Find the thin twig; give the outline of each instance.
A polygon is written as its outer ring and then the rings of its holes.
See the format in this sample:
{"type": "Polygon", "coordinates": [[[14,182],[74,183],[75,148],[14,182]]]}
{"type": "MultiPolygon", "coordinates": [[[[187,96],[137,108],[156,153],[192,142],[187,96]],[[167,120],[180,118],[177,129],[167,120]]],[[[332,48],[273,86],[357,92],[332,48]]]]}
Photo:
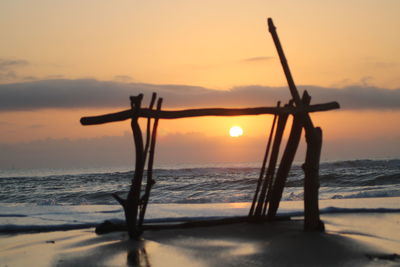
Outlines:
{"type": "MultiPolygon", "coordinates": [[[[249,213],[249,217],[254,215],[254,211],[255,205],[256,204],[259,192],[262,182],[265,172],[265,168],[268,157],[270,150],[272,139],[274,132],[275,127],[277,118],[277,115],[275,115],[273,121],[270,131],[269,135],[266,149],[263,160],[259,177],[254,197],[252,203],[249,213]]],[[[280,101],[279,100],[276,107],[280,107],[280,101]]]]}
{"type": "MultiPolygon", "coordinates": [[[[141,228],[143,223],[144,218],[148,202],[150,196],[150,192],[155,182],[152,178],[153,170],[153,166],[155,151],[156,138],[159,119],[155,118],[153,126],[151,139],[150,146],[149,158],[148,162],[147,175],[147,182],[145,190],[145,193],[142,199],[142,208],[140,213],[138,227],[141,228]]],[[[158,101],[157,106],[157,111],[160,111],[161,109],[163,99],[161,97],[158,101]]]]}

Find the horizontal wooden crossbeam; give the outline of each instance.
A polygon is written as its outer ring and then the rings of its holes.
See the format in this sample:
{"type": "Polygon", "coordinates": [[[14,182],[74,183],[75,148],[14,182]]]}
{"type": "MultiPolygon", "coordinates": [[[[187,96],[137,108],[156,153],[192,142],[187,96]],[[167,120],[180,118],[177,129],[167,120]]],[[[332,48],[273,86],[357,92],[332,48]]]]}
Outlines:
{"type": "MultiPolygon", "coordinates": [[[[274,114],[295,114],[302,111],[308,112],[329,111],[327,110],[337,109],[341,106],[336,102],[330,102],[328,103],[311,105],[303,109],[301,109],[294,107],[266,107],[244,108],[209,108],[197,109],[175,110],[160,110],[160,111],[143,108],[139,111],[138,117],[148,118],[171,119],[176,119],[192,117],[209,116],[240,116],[251,115],[274,114]]],[[[82,125],[94,125],[126,120],[131,118],[134,114],[130,108],[129,110],[97,116],[86,117],[82,117],[80,121],[82,125]]]]}

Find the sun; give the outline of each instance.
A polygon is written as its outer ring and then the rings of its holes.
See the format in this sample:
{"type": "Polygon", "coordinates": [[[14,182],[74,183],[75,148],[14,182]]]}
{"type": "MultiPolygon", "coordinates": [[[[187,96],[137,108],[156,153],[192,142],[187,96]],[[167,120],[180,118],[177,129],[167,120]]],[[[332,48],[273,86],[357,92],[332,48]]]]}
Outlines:
{"type": "Polygon", "coordinates": [[[231,137],[238,137],[243,135],[243,129],[239,126],[234,126],[230,128],[229,133],[231,137]]]}

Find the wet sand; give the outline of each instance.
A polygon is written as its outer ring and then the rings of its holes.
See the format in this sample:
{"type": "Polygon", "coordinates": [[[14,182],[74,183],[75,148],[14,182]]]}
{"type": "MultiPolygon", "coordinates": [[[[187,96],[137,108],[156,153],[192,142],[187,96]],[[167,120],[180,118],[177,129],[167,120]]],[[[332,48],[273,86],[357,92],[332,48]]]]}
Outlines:
{"type": "Polygon", "coordinates": [[[239,223],[228,225],[152,231],[146,231],[141,241],[129,241],[126,233],[119,232],[97,236],[92,229],[28,234],[4,235],[0,236],[0,266],[158,266],[350,266],[400,266],[400,241],[399,234],[400,216],[397,212],[393,214],[339,214],[323,216],[327,229],[326,233],[308,233],[303,231],[303,220],[296,220],[257,224],[251,223],[239,223]]]}

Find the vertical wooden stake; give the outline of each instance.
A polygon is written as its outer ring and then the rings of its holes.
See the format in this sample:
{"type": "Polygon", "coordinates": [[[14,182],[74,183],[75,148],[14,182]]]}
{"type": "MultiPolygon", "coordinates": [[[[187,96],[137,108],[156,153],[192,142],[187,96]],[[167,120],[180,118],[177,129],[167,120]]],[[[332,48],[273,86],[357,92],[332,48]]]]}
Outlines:
{"type": "MultiPolygon", "coordinates": [[[[134,138],[136,159],[135,160],[135,171],[130,190],[128,194],[127,203],[126,217],[127,221],[128,231],[130,238],[137,238],[141,235],[137,228],[137,217],[140,201],[140,197],[141,187],[144,169],[144,150],[142,134],[141,130],[138,123],[138,116],[133,116],[131,122],[131,126],[133,133],[134,138]]],[[[134,114],[139,114],[141,107],[141,102],[144,94],[141,94],[136,97],[131,97],[132,107],[134,110],[134,114]]]]}
{"type": "MultiPolygon", "coordinates": [[[[144,162],[146,162],[147,155],[150,144],[151,128],[150,130],[151,118],[148,118],[147,120],[146,135],[146,139],[144,151],[144,162]]],[[[154,92],[153,92],[149,107],[149,110],[152,110],[156,99],[157,98],[157,94],[154,92]]]]}
{"type": "MultiPolygon", "coordinates": [[[[302,129],[302,119],[299,115],[294,115],[291,129],[287,143],[278,169],[274,185],[273,185],[271,194],[271,198],[268,210],[268,219],[273,219],[277,212],[287,178],[293,162],[300,141],[302,129]]],[[[305,106],[309,105],[311,98],[305,90],[302,97],[302,101],[305,106]]]]}
{"type": "Polygon", "coordinates": [[[135,161],[135,169],[134,176],[132,180],[130,190],[128,193],[127,200],[123,199],[116,194],[111,195],[122,205],[124,209],[126,222],[128,230],[129,237],[132,239],[138,239],[141,233],[137,227],[137,216],[140,203],[140,199],[141,185],[143,176],[144,166],[143,142],[142,133],[138,123],[138,115],[140,112],[141,106],[141,102],[143,98],[143,94],[139,94],[138,96],[130,98],[131,102],[131,107],[133,111],[133,115],[131,121],[131,126],[133,133],[135,148],[135,152],[136,156],[135,161]]]}
{"type": "MultiPolygon", "coordinates": [[[[276,122],[278,116],[279,115],[275,114],[268,138],[267,145],[263,160],[262,165],[260,172],[259,178],[258,180],[256,189],[252,203],[248,216],[252,216],[254,215],[254,211],[258,196],[259,192],[264,176],[265,172],[265,168],[269,153],[275,128],[276,122]]],[[[278,101],[277,106],[279,109],[280,105],[280,101],[278,101]]]]}
{"type": "Polygon", "coordinates": [[[288,114],[279,114],[278,121],[275,135],[272,149],[269,163],[266,175],[259,198],[255,211],[255,216],[261,216],[265,205],[266,205],[267,195],[267,190],[271,183],[275,170],[278,157],[279,151],[280,146],[284,130],[288,116],[288,114]]]}
{"type": "MultiPolygon", "coordinates": [[[[307,208],[307,213],[305,210],[305,230],[310,231],[315,230],[316,232],[324,228],[321,225],[322,223],[319,218],[318,203],[318,190],[319,168],[319,163],[322,140],[322,132],[320,128],[315,128],[311,119],[307,112],[302,112],[298,114],[302,119],[303,126],[306,132],[307,150],[305,169],[305,180],[305,190],[307,190],[307,198],[305,193],[305,208],[307,208]]],[[[276,28],[271,18],[268,18],[268,27],[274,41],[288,84],[292,97],[297,107],[301,109],[303,108],[303,104],[301,100],[292,76],[277,33],[276,28]]]]}
{"type": "Polygon", "coordinates": [[[304,187],[304,216],[305,220],[304,225],[304,230],[309,231],[324,231],[324,223],[320,220],[318,200],[319,180],[319,165],[322,143],[322,131],[320,127],[315,127],[313,136],[306,135],[307,146],[306,159],[303,168],[305,174],[304,187]]]}
{"type": "MultiPolygon", "coordinates": [[[[150,144],[150,152],[147,171],[147,181],[145,190],[145,194],[143,195],[142,202],[142,208],[140,212],[138,226],[140,230],[142,227],[145,214],[150,194],[151,189],[155,182],[152,178],[155,149],[157,131],[159,119],[157,116],[154,121],[152,132],[152,134],[150,144]]],[[[160,111],[161,109],[163,99],[161,97],[158,101],[157,106],[157,111],[160,111]]]]}

